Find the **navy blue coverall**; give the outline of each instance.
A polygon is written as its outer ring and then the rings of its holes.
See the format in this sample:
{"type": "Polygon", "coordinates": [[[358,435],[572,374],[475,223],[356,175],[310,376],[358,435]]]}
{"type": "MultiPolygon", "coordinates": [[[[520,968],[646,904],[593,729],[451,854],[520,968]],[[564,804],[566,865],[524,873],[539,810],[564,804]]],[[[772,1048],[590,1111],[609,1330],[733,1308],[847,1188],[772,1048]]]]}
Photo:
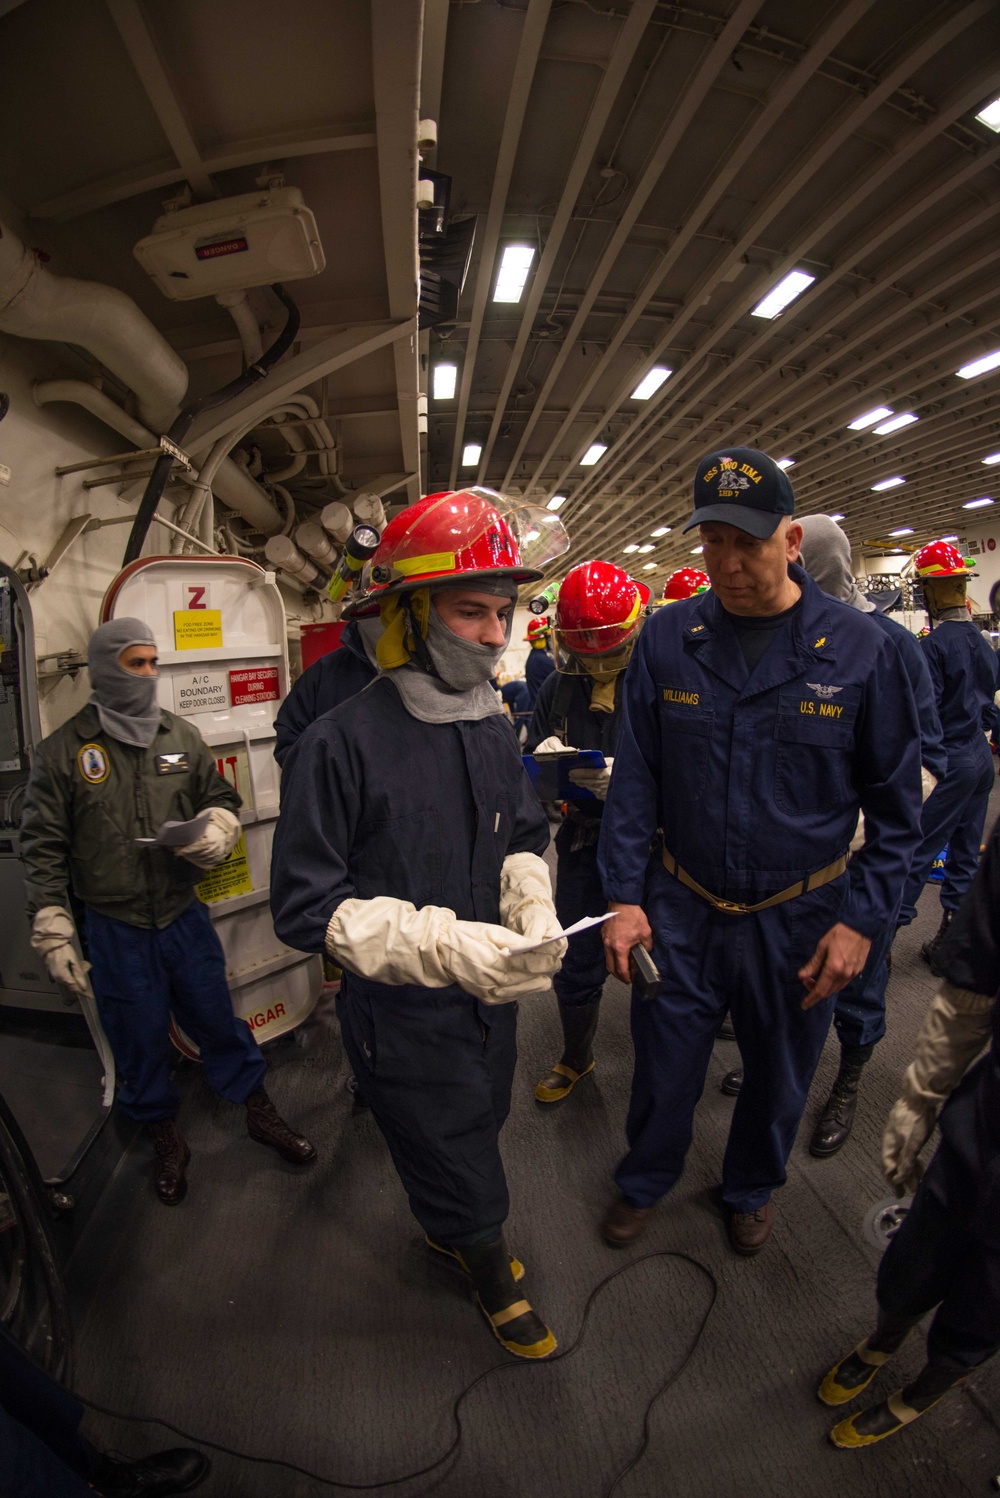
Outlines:
{"type": "MultiPolygon", "coordinates": [[[[606,758],[614,758],[621,720],[622,674],[615,683],[615,709],[612,714],[590,711],[593,678],[585,675],[571,676],[555,671],[545,680],[538,695],[524,750],[530,754],[542,740],[554,734],[577,749],[599,749],[606,758]],[[561,685],[570,692],[564,711],[556,712],[556,694],[561,685]]],[[[567,814],[556,835],[557,871],[555,902],[557,915],[564,929],[585,916],[599,916],[608,909],[597,861],[597,845],[604,803],[595,798],[567,804],[567,814]]],[[[569,938],[567,954],[552,983],[560,1003],[567,1006],[592,1004],[600,1000],[607,973],[601,929],[596,927],[569,938]]]]}
{"type": "Polygon", "coordinates": [[[651,925],[663,990],[654,1000],[631,999],[635,1065],[627,1128],[629,1151],[615,1174],[622,1196],[633,1207],[650,1207],[673,1186],[682,1169],[716,1031],[728,1005],[745,1069],[723,1164],[723,1198],[737,1212],[754,1212],[785,1182],[785,1167],[832,1015],[833,997],[803,1011],[804,988],[796,973],[837,921],[872,939],[892,920],[918,835],[920,796],[919,730],[912,691],[897,650],[866,616],[823,593],[800,567],[788,567],[803,595],[750,675],[730,619],[712,592],[671,605],[648,620],[626,673],[623,721],[599,845],[599,863],[608,900],[643,906],[651,925]],[[658,864],[649,865],[650,843],[660,827],[665,848],[702,887],[720,899],[756,905],[835,862],[848,846],[861,807],[869,837],[845,874],[809,892],[751,915],[721,911],[658,864]]]}
{"type": "Polygon", "coordinates": [[[530,698],[530,706],[533,708],[542,685],[555,668],[555,661],[550,651],[546,648],[536,648],[532,646],[529,650],[525,665],[525,677],[530,698]]]}
{"type": "MultiPolygon", "coordinates": [[[[881,1308],[899,1319],[917,1318],[938,1307],[926,1340],[930,1360],[964,1369],[976,1367],[1000,1350],[1000,1005],[994,1004],[992,1042],[986,1055],[968,1071],[943,1108],[940,1118],[941,1142],[903,1222],[881,1261],[876,1294],[881,1308]]],[[[991,834],[982,863],[960,905],[936,960],[942,976],[955,986],[987,995],[1000,992],[1000,823],[991,834]]]]}
{"type": "Polygon", "coordinates": [[[378,674],[367,657],[356,622],[350,621],[342,631],[340,647],[323,656],[308,667],[293,685],[275,718],[276,740],[274,757],[282,768],[293,745],[304,730],[320,716],[363,690],[378,674]]]}
{"type": "MultiPolygon", "coordinates": [[[[408,714],[390,675],[307,728],[288,758],[272,857],[271,906],[276,931],[291,947],[322,953],[328,922],[344,899],[384,896],[452,909],[459,919],[499,923],[500,866],[508,854],[527,851],[541,856],[548,845],[548,823],[520,762],[518,746],[504,715],[439,725],[419,721],[408,714]]],[[[349,1061],[389,1146],[415,1216],[434,1241],[460,1247],[494,1241],[508,1213],[508,1196],[497,1137],[509,1111],[516,1052],[516,1004],[482,1005],[456,985],[443,988],[382,984],[345,970],[337,1007],[349,1061]]]]}
{"type": "MultiPolygon", "coordinates": [[[[841,1044],[846,1047],[863,1047],[879,1042],[885,1034],[886,990],[888,979],[887,957],[895,932],[895,920],[874,940],[864,970],[837,995],[834,1022],[841,1044]]],[[[878,611],[867,616],[887,634],[899,652],[913,691],[920,728],[920,753],[922,765],[940,782],[947,768],[947,755],[932,682],[925,654],[915,636],[902,625],[878,611]]]]}
{"type": "Polygon", "coordinates": [[[91,1498],[94,1490],[89,1479],[96,1450],[78,1433],[85,1406],[31,1362],[4,1325],[0,1322],[0,1494],[10,1498],[91,1498]]]}
{"type": "Polygon", "coordinates": [[[939,900],[944,911],[955,911],[975,875],[993,779],[993,760],[984,734],[994,722],[994,695],[1000,685],[996,655],[971,620],[944,620],[921,642],[931,675],[947,752],[947,771],[922,808],[921,837],[903,893],[899,919],[904,926],[914,920],[918,900],[935,859],[947,843],[949,852],[939,900]]]}

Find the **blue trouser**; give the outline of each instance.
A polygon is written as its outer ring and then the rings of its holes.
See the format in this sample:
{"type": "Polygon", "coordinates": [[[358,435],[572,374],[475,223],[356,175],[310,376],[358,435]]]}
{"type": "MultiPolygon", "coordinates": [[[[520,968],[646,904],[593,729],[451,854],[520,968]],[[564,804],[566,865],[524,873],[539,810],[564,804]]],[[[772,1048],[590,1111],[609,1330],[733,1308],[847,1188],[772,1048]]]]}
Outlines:
{"type": "MultiPolygon", "coordinates": [[[[928,1358],[966,1368],[974,1368],[1000,1350],[1000,1161],[994,1153],[991,1163],[975,1159],[978,1150],[959,1149],[945,1136],[916,1194],[910,1209],[882,1259],[878,1272],[877,1293],[879,1307],[894,1318],[915,1319],[938,1307],[927,1338],[928,1358]]],[[[970,1128],[975,1129],[975,1100],[970,1091],[960,1105],[968,1114],[970,1128]]]]}
{"type": "Polygon", "coordinates": [[[633,989],[632,1018],[635,1064],[626,1129],[630,1149],[614,1175],[625,1200],[634,1207],[652,1207],[679,1179],[692,1136],[694,1111],[702,1092],[716,1032],[728,1006],[745,1074],[734,1111],[722,1169],[724,1201],[738,1211],[755,1211],[785,1180],[785,1169],[832,1016],[833,997],[803,1011],[800,1005],[807,992],[795,973],[812,955],[820,938],[836,923],[844,878],[754,916],[721,913],[660,868],[652,871],[644,905],[654,933],[653,956],[664,983],[659,997],[644,1002],[633,989]]]}
{"type": "Polygon", "coordinates": [[[413,1212],[426,1234],[436,1242],[461,1247],[496,1241],[508,1213],[509,1201],[498,1136],[509,1112],[516,1053],[516,1003],[482,1008],[457,986],[441,989],[375,984],[345,972],[337,1005],[345,1048],[358,1084],[385,1138],[413,1212]]]}
{"type": "Polygon", "coordinates": [[[200,1049],[205,1078],[214,1091],[229,1102],[241,1103],[265,1081],[266,1064],[246,1022],[234,1015],[226,979],[224,954],[205,906],[197,899],[164,930],[132,926],[86,908],[86,933],[92,983],[100,1018],[112,1049],[119,1078],[118,1103],[127,1116],[144,1123],[175,1117],[180,1098],[169,1076],[173,1051],[169,1038],[170,1014],[200,1049]]]}
{"type": "MultiPolygon", "coordinates": [[[[559,829],[555,841],[558,861],[555,895],[556,912],[562,926],[566,927],[584,917],[601,915],[607,910],[607,905],[598,868],[596,838],[594,843],[574,850],[572,844],[580,828],[568,819],[559,829]]],[[[595,927],[571,937],[561,968],[552,981],[559,1003],[566,1006],[590,1005],[600,1000],[607,971],[601,928],[595,927]]]]}
{"type": "Polygon", "coordinates": [[[88,1481],[91,1448],[77,1432],[83,1413],[83,1405],[30,1361],[8,1332],[0,1324],[0,1495],[4,1498],[86,1498],[94,1492],[88,1481]]]}
{"type": "Polygon", "coordinates": [[[949,747],[946,773],[923,806],[921,816],[921,841],[914,855],[903,894],[899,917],[900,924],[907,925],[915,918],[917,902],[935,859],[947,842],[949,852],[940,898],[943,910],[956,910],[978,867],[980,848],[994,776],[992,756],[984,736],[978,733],[975,738],[963,745],[949,747]]]}
{"type": "Polygon", "coordinates": [[[886,990],[888,979],[887,957],[895,934],[896,924],[895,920],[887,923],[883,931],[873,939],[868,958],[861,973],[835,996],[834,1022],[840,1043],[843,1047],[860,1047],[875,1044],[883,1038],[886,1030],[886,990]]]}

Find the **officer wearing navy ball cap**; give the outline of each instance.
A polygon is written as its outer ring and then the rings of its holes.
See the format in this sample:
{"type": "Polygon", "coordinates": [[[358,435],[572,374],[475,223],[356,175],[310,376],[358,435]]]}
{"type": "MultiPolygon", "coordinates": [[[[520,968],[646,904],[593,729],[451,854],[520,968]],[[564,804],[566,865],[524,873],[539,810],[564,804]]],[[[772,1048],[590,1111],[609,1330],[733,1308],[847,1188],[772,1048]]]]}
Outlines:
{"type": "Polygon", "coordinates": [[[741,1255],[759,1252],[773,1229],[771,1194],[779,1187],[833,1012],[833,995],[862,969],[872,940],[893,916],[920,829],[920,728],[909,680],[892,643],[867,617],[821,592],[796,562],[801,538],[790,481],[769,456],[753,448],[731,447],[711,453],[697,465],[690,529],[698,526],[711,590],[661,610],[646,624],[627,674],[623,725],[602,826],[599,856],[606,894],[619,916],[604,927],[609,969],[627,980],[630,949],[638,942],[651,951],[663,983],[655,999],[631,1001],[635,1067],[627,1128],[629,1149],[614,1176],[621,1194],[604,1223],[605,1239],[618,1247],[635,1241],[653,1208],[681,1175],[716,1030],[728,1006],[746,1070],[721,1171],[730,1243],[741,1255]],[[848,868],[847,851],[860,810],[869,836],[848,868]],[[659,828],[660,858],[648,857],[659,828]]]}

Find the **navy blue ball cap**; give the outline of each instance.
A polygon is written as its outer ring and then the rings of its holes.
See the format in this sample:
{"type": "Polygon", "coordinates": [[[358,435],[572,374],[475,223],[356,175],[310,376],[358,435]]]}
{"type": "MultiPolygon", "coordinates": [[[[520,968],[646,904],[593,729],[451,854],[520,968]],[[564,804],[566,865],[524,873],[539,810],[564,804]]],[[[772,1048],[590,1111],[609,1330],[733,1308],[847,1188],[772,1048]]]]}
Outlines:
{"type": "Polygon", "coordinates": [[[709,522],[730,524],[760,539],[767,539],[774,533],[783,517],[794,514],[794,492],[786,474],[768,455],[749,447],[734,447],[713,452],[702,459],[697,468],[694,483],[694,513],[683,532],[709,522]]]}

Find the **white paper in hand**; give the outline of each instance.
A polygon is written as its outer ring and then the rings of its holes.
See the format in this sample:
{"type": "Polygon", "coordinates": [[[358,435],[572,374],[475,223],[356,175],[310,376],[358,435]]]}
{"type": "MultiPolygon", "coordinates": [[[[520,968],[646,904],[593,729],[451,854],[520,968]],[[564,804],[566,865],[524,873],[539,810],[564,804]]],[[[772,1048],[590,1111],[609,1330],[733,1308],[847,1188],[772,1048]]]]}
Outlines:
{"type": "Polygon", "coordinates": [[[552,943],[569,937],[583,931],[600,925],[614,917],[618,913],[613,911],[594,917],[586,917],[579,920],[555,935],[526,947],[517,947],[515,955],[536,950],[552,943]]]}
{"type": "Polygon", "coordinates": [[[161,825],[155,838],[135,838],[136,843],[172,848],[188,846],[199,838],[206,830],[211,813],[211,808],[207,808],[192,819],[184,821],[168,820],[161,825]]]}

